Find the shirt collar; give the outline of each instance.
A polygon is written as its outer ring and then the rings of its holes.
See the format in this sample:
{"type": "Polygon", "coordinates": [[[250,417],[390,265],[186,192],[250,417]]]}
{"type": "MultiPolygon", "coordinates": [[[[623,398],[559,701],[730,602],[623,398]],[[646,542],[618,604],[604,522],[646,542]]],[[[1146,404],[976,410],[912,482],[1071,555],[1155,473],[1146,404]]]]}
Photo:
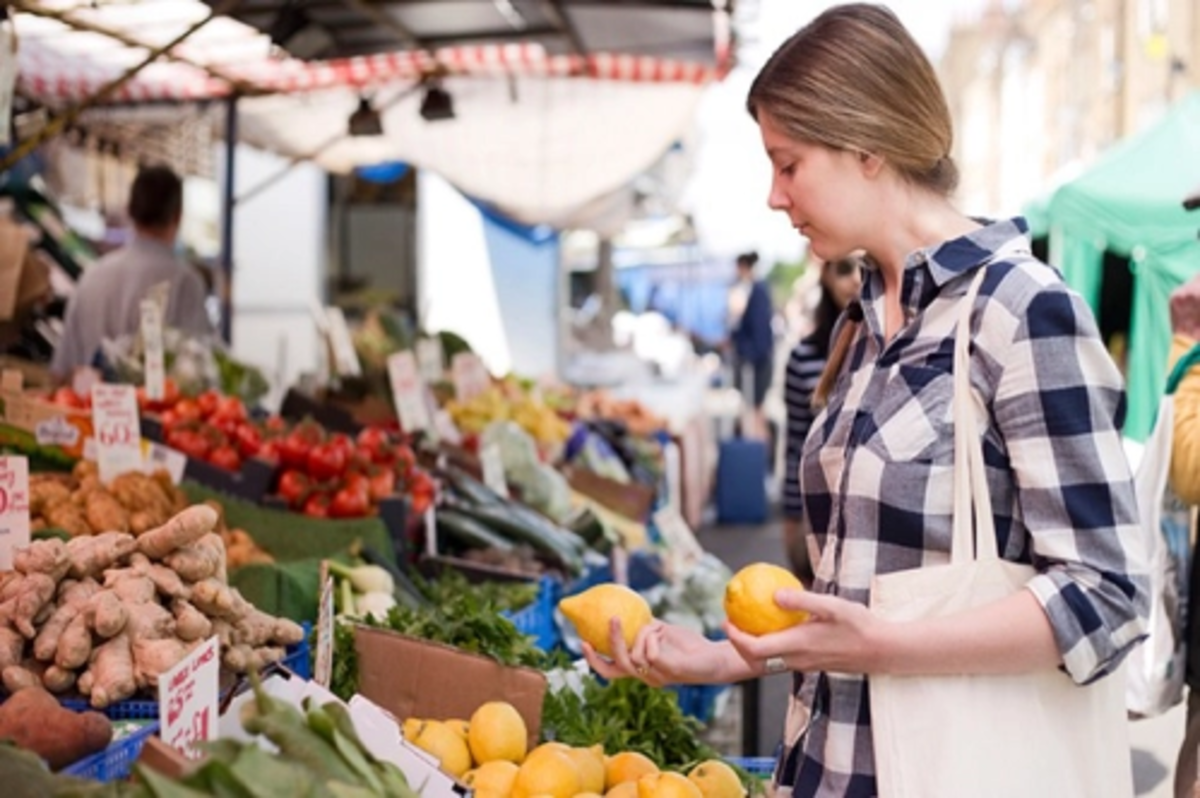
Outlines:
{"type": "MultiPolygon", "coordinates": [[[[993,259],[1000,250],[1017,238],[1028,239],[1028,224],[1022,216],[1010,219],[998,220],[977,219],[983,226],[963,236],[916,250],[907,256],[900,298],[902,306],[910,315],[928,304],[944,284],[993,259]]],[[[863,302],[869,304],[883,298],[883,283],[877,267],[872,263],[862,294],[863,302]]]]}

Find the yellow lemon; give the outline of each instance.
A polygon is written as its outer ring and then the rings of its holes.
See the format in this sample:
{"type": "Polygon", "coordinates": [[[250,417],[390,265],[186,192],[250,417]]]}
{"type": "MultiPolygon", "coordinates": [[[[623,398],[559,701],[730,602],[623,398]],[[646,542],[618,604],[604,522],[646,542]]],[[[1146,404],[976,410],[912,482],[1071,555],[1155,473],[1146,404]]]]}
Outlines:
{"type": "Polygon", "coordinates": [[[603,794],[592,792],[582,792],[573,797],[576,798],[604,798],[603,794]]]}
{"type": "Polygon", "coordinates": [[[463,783],[472,788],[476,796],[480,798],[509,798],[512,792],[519,769],[518,764],[505,760],[495,760],[481,765],[465,774],[463,778],[463,783]]]}
{"type": "Polygon", "coordinates": [[[501,701],[483,703],[473,714],[468,725],[467,741],[474,761],[481,764],[497,760],[504,760],[519,763],[525,758],[527,749],[527,727],[521,715],[511,704],[501,701]]]}
{"type": "Polygon", "coordinates": [[[644,775],[638,779],[638,798],[703,798],[700,789],[686,777],[679,773],[668,771],[644,775]]]}
{"type": "Polygon", "coordinates": [[[636,780],[623,782],[609,789],[605,794],[605,798],[638,798],[638,784],[636,780]]]}
{"type": "Polygon", "coordinates": [[[447,726],[443,723],[436,721],[427,721],[412,742],[438,759],[443,770],[456,778],[462,777],[471,767],[471,755],[466,742],[447,726]]]}
{"type": "Polygon", "coordinates": [[[589,748],[578,747],[569,749],[567,753],[575,764],[580,775],[581,788],[584,793],[603,793],[606,781],[606,770],[603,749],[601,745],[596,745],[589,748]]]}
{"type": "Polygon", "coordinates": [[[746,566],[736,573],[725,588],[724,607],[729,621],[737,628],[749,634],[758,636],[782,630],[807,621],[807,612],[786,610],[778,606],[774,598],[776,592],[782,588],[803,589],[801,582],[787,569],[767,563],[757,563],[746,566]]]}
{"type": "Polygon", "coordinates": [[[469,726],[468,721],[461,719],[448,719],[442,722],[462,738],[465,742],[468,738],[468,730],[469,726]]]}
{"type": "Polygon", "coordinates": [[[560,753],[567,754],[571,750],[570,746],[558,741],[548,741],[537,746],[528,752],[526,759],[531,759],[547,751],[556,751],[560,753]]]}
{"type": "Polygon", "coordinates": [[[413,742],[420,732],[424,725],[425,721],[417,718],[408,718],[403,722],[402,729],[402,734],[405,740],[409,742],[413,742]]]}
{"type": "Polygon", "coordinates": [[[581,638],[602,654],[611,656],[609,624],[611,618],[616,617],[620,619],[623,636],[627,646],[631,646],[638,632],[652,620],[652,614],[648,604],[642,596],[628,587],[613,583],[602,583],[581,593],[562,599],[558,605],[562,612],[575,626],[581,638]]]}
{"type": "Polygon", "coordinates": [[[569,755],[556,750],[543,750],[535,756],[530,756],[521,764],[513,787],[512,798],[532,798],[536,796],[549,796],[553,798],[572,798],[581,791],[579,773],[569,755]]]}
{"type": "Polygon", "coordinates": [[[606,761],[606,788],[610,790],[620,784],[627,782],[635,782],[642,776],[659,772],[658,766],[646,756],[638,752],[626,751],[608,757],[606,761]]]}
{"type": "Polygon", "coordinates": [[[746,790],[736,772],[726,763],[720,760],[710,759],[699,764],[688,773],[688,777],[700,790],[704,798],[741,798],[745,795],[746,790]]]}

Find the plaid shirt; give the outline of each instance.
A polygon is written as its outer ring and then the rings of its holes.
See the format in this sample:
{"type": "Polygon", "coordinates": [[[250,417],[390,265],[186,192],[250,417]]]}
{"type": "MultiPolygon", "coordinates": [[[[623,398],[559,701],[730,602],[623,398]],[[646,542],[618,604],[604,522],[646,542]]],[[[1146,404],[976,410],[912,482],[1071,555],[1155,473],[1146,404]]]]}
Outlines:
{"type": "MultiPolygon", "coordinates": [[[[988,407],[989,422],[983,444],[1001,557],[1034,566],[1039,574],[1027,585],[1048,614],[1067,674],[1081,684],[1108,674],[1143,636],[1149,600],[1137,535],[1135,495],[1119,432],[1124,412],[1123,381],[1100,339],[1091,312],[1052,269],[1030,256],[1024,219],[996,222],[957,239],[909,255],[900,294],[906,321],[890,344],[883,339],[883,280],[877,269],[869,269],[862,297],[864,319],[825,410],[815,421],[800,462],[804,501],[821,554],[814,590],[867,604],[873,575],[948,563],[951,531],[953,452],[952,411],[955,308],[977,267],[988,266],[971,319],[971,382],[988,407]]],[[[876,795],[867,683],[863,674],[797,673],[777,780],[799,796],[872,796],[876,795]]]]}

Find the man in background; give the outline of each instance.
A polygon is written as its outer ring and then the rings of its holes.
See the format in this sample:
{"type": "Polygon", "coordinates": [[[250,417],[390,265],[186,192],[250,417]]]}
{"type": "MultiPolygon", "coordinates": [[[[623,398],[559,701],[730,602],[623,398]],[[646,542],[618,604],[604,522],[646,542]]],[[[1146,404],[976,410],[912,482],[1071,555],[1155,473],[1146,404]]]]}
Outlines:
{"type": "Polygon", "coordinates": [[[183,192],[181,179],[167,166],[149,166],[139,170],[130,193],[128,212],[134,230],[132,239],[123,247],[105,256],[84,271],[67,305],[62,338],[57,347],[51,365],[52,374],[59,380],[68,380],[78,368],[91,365],[102,340],[136,332],[140,326],[140,303],[161,290],[166,299],[163,327],[173,327],[194,335],[209,335],[214,331],[205,307],[206,293],[200,277],[177,256],[174,249],[182,218],[183,192]]]}

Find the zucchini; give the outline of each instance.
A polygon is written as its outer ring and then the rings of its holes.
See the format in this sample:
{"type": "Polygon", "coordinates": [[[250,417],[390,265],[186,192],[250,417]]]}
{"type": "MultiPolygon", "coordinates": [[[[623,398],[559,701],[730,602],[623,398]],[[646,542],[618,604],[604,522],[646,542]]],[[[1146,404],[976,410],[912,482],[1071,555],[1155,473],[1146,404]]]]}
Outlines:
{"type": "Polygon", "coordinates": [[[513,542],[486,525],[460,512],[444,507],[436,513],[436,520],[439,537],[459,544],[465,548],[492,548],[507,552],[513,551],[516,546],[513,542]]]}
{"type": "Polygon", "coordinates": [[[456,466],[448,465],[440,471],[451,483],[455,491],[471,503],[478,505],[502,505],[506,503],[502,497],[481,481],[476,479],[464,470],[456,466]]]}
{"type": "Polygon", "coordinates": [[[570,530],[566,529],[535,510],[525,505],[517,503],[510,503],[506,508],[518,521],[537,530],[546,536],[559,541],[578,557],[582,557],[588,547],[585,541],[570,530]]]}
{"type": "Polygon", "coordinates": [[[552,527],[548,530],[536,524],[531,524],[513,511],[518,505],[479,505],[471,507],[461,507],[462,511],[470,517],[518,543],[526,543],[539,552],[549,557],[574,575],[582,574],[584,565],[581,554],[571,545],[570,534],[552,527]]]}

